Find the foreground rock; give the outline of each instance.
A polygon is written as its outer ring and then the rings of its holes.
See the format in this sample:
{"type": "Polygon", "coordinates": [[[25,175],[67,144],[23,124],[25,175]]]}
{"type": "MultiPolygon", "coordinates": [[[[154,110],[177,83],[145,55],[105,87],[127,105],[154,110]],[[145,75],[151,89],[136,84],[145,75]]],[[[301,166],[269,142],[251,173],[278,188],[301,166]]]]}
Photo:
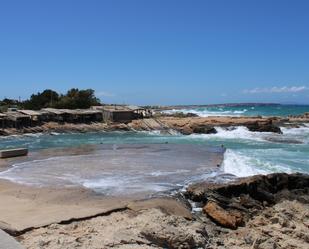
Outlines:
{"type": "Polygon", "coordinates": [[[242,217],[240,213],[235,211],[233,213],[227,211],[223,209],[220,205],[213,201],[210,201],[204,206],[203,211],[217,223],[225,227],[235,229],[240,225],[243,223],[242,217]]]}
{"type": "Polygon", "coordinates": [[[309,175],[299,174],[292,174],[290,175],[281,173],[264,176],[257,176],[240,179],[228,184],[219,184],[201,183],[190,186],[186,193],[187,198],[195,201],[203,210],[206,215],[201,214],[199,216],[203,223],[208,234],[208,248],[231,249],[245,248],[249,249],[299,248],[304,249],[309,247],[309,175]]]}
{"type": "Polygon", "coordinates": [[[263,210],[259,214],[248,221],[245,227],[241,227],[237,230],[223,231],[224,234],[217,234],[217,238],[213,237],[211,241],[212,248],[225,248],[236,249],[240,248],[269,249],[274,249],[279,248],[290,249],[294,248],[301,249],[305,249],[309,248],[309,205],[304,202],[285,200],[263,210]]]}
{"type": "Polygon", "coordinates": [[[203,247],[206,243],[206,238],[203,234],[203,224],[187,220],[181,216],[169,215],[158,209],[149,209],[139,212],[135,212],[129,211],[117,213],[113,213],[108,216],[97,217],[92,219],[73,223],[66,225],[55,224],[26,233],[18,238],[26,248],[41,248],[56,249],[65,248],[69,249],[80,248],[86,249],[113,248],[120,248],[124,249],[131,248],[167,248],[176,249],[181,248],[185,249],[203,247]]]}
{"type": "Polygon", "coordinates": [[[204,211],[193,215],[187,212],[184,205],[169,199],[165,204],[160,201],[160,206],[156,201],[136,203],[128,206],[126,210],[111,213],[111,214],[63,224],[54,224],[29,231],[17,237],[20,242],[28,249],[37,248],[55,249],[66,248],[70,249],[77,248],[92,248],[96,249],[103,248],[141,249],[168,248],[174,249],[178,248],[189,249],[194,248],[233,249],[254,249],[282,248],[287,249],[296,248],[303,249],[308,248],[309,242],[309,176],[301,174],[274,174],[266,176],[258,176],[241,179],[229,184],[219,184],[201,183],[190,186],[186,193],[186,197],[199,203],[204,211]],[[181,205],[176,213],[174,206],[181,205]]]}
{"type": "Polygon", "coordinates": [[[283,200],[298,200],[305,203],[309,203],[309,175],[297,174],[290,174],[278,173],[264,176],[262,175],[239,179],[234,182],[227,184],[214,184],[205,182],[196,184],[191,186],[187,189],[186,196],[191,200],[199,203],[200,206],[204,206],[203,210],[211,219],[219,225],[224,227],[236,229],[240,225],[247,221],[255,215],[261,210],[268,206],[273,205],[283,200]]]}

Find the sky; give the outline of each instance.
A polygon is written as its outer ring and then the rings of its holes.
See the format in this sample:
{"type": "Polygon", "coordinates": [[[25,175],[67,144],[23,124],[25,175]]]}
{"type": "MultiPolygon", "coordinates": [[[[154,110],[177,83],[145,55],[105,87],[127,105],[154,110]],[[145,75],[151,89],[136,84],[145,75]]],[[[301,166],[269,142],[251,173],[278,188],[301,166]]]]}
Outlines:
{"type": "Polygon", "coordinates": [[[309,103],[309,0],[187,0],[45,0],[0,0],[0,99],[5,97],[27,99],[32,94],[49,88],[64,93],[70,88],[76,87],[81,89],[90,88],[94,89],[98,97],[105,103],[121,103],[161,105],[186,104],[206,104],[240,102],[309,103]]]}

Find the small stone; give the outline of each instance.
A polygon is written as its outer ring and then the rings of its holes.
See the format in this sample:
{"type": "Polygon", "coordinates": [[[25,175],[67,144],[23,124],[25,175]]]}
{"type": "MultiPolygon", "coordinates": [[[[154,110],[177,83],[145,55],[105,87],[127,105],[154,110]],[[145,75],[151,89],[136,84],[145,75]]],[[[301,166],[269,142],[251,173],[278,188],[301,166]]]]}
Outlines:
{"type": "Polygon", "coordinates": [[[270,220],[272,224],[276,224],[279,223],[279,218],[277,217],[273,217],[275,218],[271,218],[270,220]]]}
{"type": "Polygon", "coordinates": [[[245,243],[251,245],[253,244],[253,239],[251,235],[249,234],[245,236],[244,239],[245,243]]]}
{"type": "Polygon", "coordinates": [[[271,240],[273,239],[269,239],[264,242],[259,244],[259,248],[268,249],[276,249],[278,246],[275,241],[271,240]]]}

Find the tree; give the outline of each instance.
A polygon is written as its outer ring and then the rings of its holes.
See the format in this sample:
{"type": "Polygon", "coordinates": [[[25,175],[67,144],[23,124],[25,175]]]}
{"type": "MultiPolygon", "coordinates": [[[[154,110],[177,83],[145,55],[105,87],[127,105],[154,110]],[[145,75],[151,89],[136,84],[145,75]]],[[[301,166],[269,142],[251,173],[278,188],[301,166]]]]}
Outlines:
{"type": "Polygon", "coordinates": [[[99,99],[95,97],[94,90],[90,89],[82,90],[80,90],[76,88],[71,88],[66,94],[66,95],[61,96],[61,97],[59,101],[56,105],[57,108],[79,109],[84,109],[94,105],[100,105],[100,101],[99,99]]]}
{"type": "Polygon", "coordinates": [[[59,94],[53,90],[47,89],[48,90],[44,90],[42,93],[38,92],[37,94],[32,94],[30,98],[30,100],[25,101],[23,106],[26,109],[38,110],[43,108],[52,107],[59,101],[59,94]]]}
{"type": "Polygon", "coordinates": [[[95,97],[95,91],[92,89],[79,90],[78,88],[69,89],[65,95],[60,94],[50,89],[45,89],[42,93],[38,92],[37,94],[32,94],[29,100],[23,101],[25,102],[20,102],[16,100],[6,99],[0,101],[0,106],[7,108],[7,106],[16,106],[20,107],[24,109],[39,110],[43,108],[51,107],[55,108],[74,109],[85,109],[90,107],[94,105],[100,105],[100,100],[95,97]]]}

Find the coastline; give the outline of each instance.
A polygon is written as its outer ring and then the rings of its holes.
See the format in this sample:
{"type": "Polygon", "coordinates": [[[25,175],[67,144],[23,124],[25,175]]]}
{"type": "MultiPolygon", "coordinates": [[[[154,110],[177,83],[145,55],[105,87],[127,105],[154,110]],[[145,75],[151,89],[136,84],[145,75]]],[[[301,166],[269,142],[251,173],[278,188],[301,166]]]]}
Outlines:
{"type": "Polygon", "coordinates": [[[97,122],[88,124],[84,123],[77,124],[69,123],[63,123],[49,122],[39,126],[31,127],[27,127],[20,129],[16,129],[12,128],[8,129],[4,129],[0,131],[0,136],[20,135],[25,134],[48,133],[48,134],[59,133],[71,133],[100,132],[123,131],[154,131],[158,130],[168,133],[173,130],[182,134],[187,135],[194,133],[202,133],[207,134],[216,132],[215,127],[231,127],[244,126],[252,131],[273,132],[280,133],[280,126],[287,127],[300,127],[305,123],[309,123],[309,115],[307,114],[296,116],[284,117],[236,117],[222,116],[198,117],[185,115],[179,118],[176,114],[174,115],[159,115],[153,118],[140,119],[125,123],[97,123],[97,122]]]}

